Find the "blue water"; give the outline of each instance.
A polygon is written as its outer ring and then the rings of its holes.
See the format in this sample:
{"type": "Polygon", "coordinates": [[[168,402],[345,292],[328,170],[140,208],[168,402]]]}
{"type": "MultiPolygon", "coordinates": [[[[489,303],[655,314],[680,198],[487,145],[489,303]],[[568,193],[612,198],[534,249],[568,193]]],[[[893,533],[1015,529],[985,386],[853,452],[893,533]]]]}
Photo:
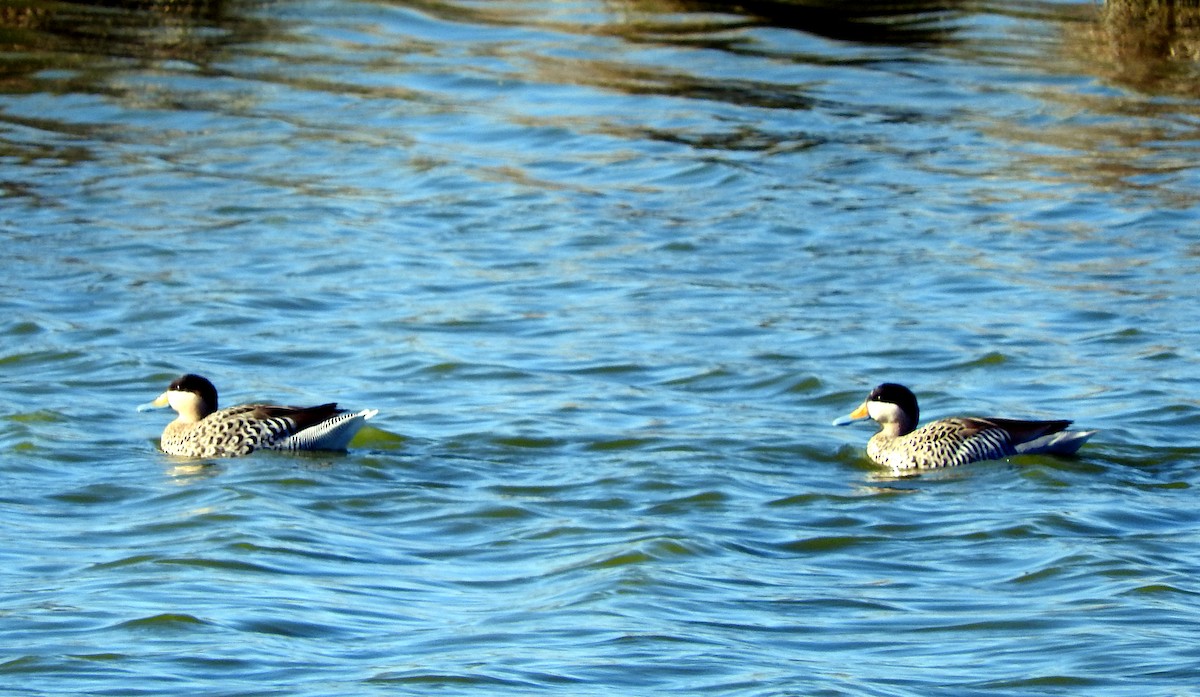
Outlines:
{"type": "Polygon", "coordinates": [[[704,2],[379,2],[328,2],[13,6],[0,16],[6,48],[0,90],[0,530],[0,685],[13,694],[363,695],[367,694],[1146,695],[1191,695],[1200,674],[1200,525],[1193,488],[1200,484],[1200,265],[1197,65],[1184,58],[1191,36],[1144,37],[1091,4],[1026,3],[1018,7],[859,4],[860,12],[815,12],[803,4],[752,2],[735,11],[704,2]],[[1023,457],[904,479],[874,468],[863,453],[871,427],[831,428],[880,381],[905,382],[921,396],[922,413],[1068,418],[1099,433],[1076,458],[1023,457]],[[255,399],[381,410],[347,452],[205,461],[172,460],[156,448],[167,414],[134,412],[183,371],[208,375],[228,405],[255,399]]]}

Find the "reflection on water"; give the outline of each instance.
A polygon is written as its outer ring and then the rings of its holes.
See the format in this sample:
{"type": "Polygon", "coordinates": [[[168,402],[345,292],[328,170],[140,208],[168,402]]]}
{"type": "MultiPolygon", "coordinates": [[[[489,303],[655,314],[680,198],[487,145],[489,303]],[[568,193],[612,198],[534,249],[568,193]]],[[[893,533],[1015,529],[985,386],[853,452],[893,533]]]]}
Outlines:
{"type": "Polygon", "coordinates": [[[1154,192],[1166,207],[1189,208],[1195,182],[1190,173],[1200,152],[1195,136],[1196,106],[1188,101],[1132,99],[1119,90],[1129,88],[1143,93],[1168,97],[1194,97],[1200,94],[1200,72],[1194,59],[1200,40],[1200,12],[1181,3],[1151,3],[1116,0],[1094,8],[1074,8],[1060,18],[1055,44],[1048,45],[1036,66],[1056,76],[1093,75],[1105,85],[1120,89],[1065,90],[1052,83],[1031,85],[1028,92],[1046,105],[1046,116],[1035,120],[998,120],[984,127],[988,133],[1020,144],[1023,153],[1010,170],[1014,175],[1049,182],[1068,180],[1081,181],[1101,189],[1134,189],[1154,192]]]}
{"type": "MultiPolygon", "coordinates": [[[[478,58],[456,68],[484,79],[506,79],[611,90],[634,96],[665,96],[784,111],[874,111],[899,121],[930,116],[907,111],[915,96],[896,88],[909,80],[902,65],[915,58],[879,53],[874,61],[839,47],[838,41],[880,46],[911,46],[927,53],[942,51],[982,63],[1066,73],[1087,69],[1108,82],[1158,94],[1191,95],[1197,91],[1195,10],[1133,11],[1141,3],[1111,2],[1104,6],[1027,3],[1017,8],[968,8],[956,1],[843,3],[766,0],[733,4],[691,0],[608,0],[595,7],[587,3],[476,3],[424,0],[378,3],[380,7],[410,8],[428,17],[502,27],[539,27],[548,32],[620,39],[627,48],[603,54],[500,40],[472,51],[478,58]],[[840,93],[834,74],[821,71],[823,66],[876,73],[894,95],[888,102],[853,104],[863,96],[840,93]],[[728,58],[677,66],[657,59],[655,45],[711,50],[728,58]],[[1032,41],[1015,38],[1003,26],[1015,23],[1027,35],[1027,16],[1059,28],[1032,41]],[[785,41],[765,28],[797,30],[825,43],[785,41]],[[776,69],[765,73],[745,60],[776,60],[776,69]]],[[[3,90],[11,95],[49,90],[91,93],[159,109],[236,109],[237,95],[218,90],[207,105],[204,91],[161,90],[154,82],[111,79],[138,67],[216,79],[221,75],[301,86],[334,94],[358,89],[369,95],[420,102],[445,98],[393,82],[359,86],[346,81],[323,82],[317,69],[301,77],[258,65],[252,73],[226,62],[230,48],[271,41],[295,42],[285,5],[266,2],[206,2],[6,3],[0,18],[7,50],[3,90]]],[[[1124,101],[1119,95],[1079,93],[1034,83],[1025,92],[1059,112],[1049,120],[985,106],[991,98],[986,85],[977,86],[980,108],[963,105],[983,131],[1019,143],[1005,169],[1019,177],[1083,179],[1101,187],[1153,184],[1188,167],[1197,155],[1189,121],[1172,127],[1173,118],[1195,118],[1188,105],[1124,101]],[[1118,123],[1079,114],[1134,118],[1118,123]]],[[[803,151],[829,139],[818,130],[765,129],[762,124],[736,124],[717,132],[615,118],[592,123],[564,122],[623,138],[648,138],[705,149],[783,153],[803,151]]],[[[417,22],[410,33],[369,49],[382,54],[364,68],[384,74],[415,70],[431,48],[417,22]]],[[[86,151],[69,144],[28,144],[16,139],[0,144],[0,153],[71,161],[87,157],[86,151]]],[[[92,124],[58,122],[53,115],[11,116],[0,111],[0,120],[65,133],[90,131],[92,124]]],[[[3,184],[12,196],[36,196],[26,183],[3,184]]]]}
{"type": "Polygon", "coordinates": [[[1086,23],[1064,28],[1064,45],[1069,55],[1077,59],[1079,64],[1110,83],[1152,94],[1195,97],[1200,94],[1200,7],[1188,2],[1147,2],[1140,0],[1110,0],[1086,23]]]}
{"type": "MultiPolygon", "coordinates": [[[[754,0],[734,4],[704,0],[604,0],[602,15],[586,3],[469,3],[439,0],[377,0],[378,4],[409,8],[451,21],[510,26],[541,26],[572,33],[607,34],[638,42],[665,42],[751,54],[763,48],[743,30],[759,27],[791,29],[830,39],[877,45],[935,46],[971,40],[962,32],[971,13],[982,11],[959,0],[904,2],[840,2],[805,0],[754,0]]],[[[286,29],[286,6],[261,0],[161,1],[111,0],[99,3],[60,3],[4,2],[0,8],[1,46],[17,55],[6,56],[6,73],[15,74],[52,58],[67,62],[72,54],[184,61],[207,66],[223,46],[252,42],[286,29]]],[[[982,9],[998,17],[1029,18],[1063,22],[1064,43],[1075,53],[1102,61],[1106,76],[1151,91],[1192,90],[1197,82],[1185,80],[1188,64],[1200,56],[1200,25],[1196,9],[1184,5],[1116,0],[1102,5],[1028,2],[1010,10],[1002,6],[982,9]]]]}
{"type": "MultiPolygon", "coordinates": [[[[272,31],[275,23],[243,14],[252,5],[239,2],[236,12],[228,2],[114,1],[94,3],[3,2],[0,6],[0,46],[5,51],[0,91],[6,94],[96,95],[131,104],[144,101],[148,91],[116,82],[113,78],[130,71],[164,69],[170,72],[195,72],[220,61],[225,47],[262,39],[272,31]]],[[[34,130],[34,137],[14,136],[0,141],[0,155],[68,164],[91,159],[90,147],[73,142],[75,135],[90,138],[122,137],[116,124],[89,122],[86,117],[61,107],[15,116],[11,110],[0,109],[0,122],[34,130]],[[67,136],[61,140],[36,136],[43,131],[67,136]]],[[[26,183],[10,181],[0,183],[10,195],[36,199],[38,193],[26,183]]]]}
{"type": "Polygon", "coordinates": [[[91,63],[79,59],[84,56],[152,60],[181,60],[203,65],[211,61],[215,51],[225,44],[251,40],[270,27],[269,23],[249,18],[243,13],[253,5],[245,2],[146,0],[142,2],[112,0],[98,3],[35,3],[5,2],[0,12],[0,24],[6,28],[0,42],[7,50],[24,52],[25,67],[50,67],[48,52],[53,52],[61,62],[52,67],[88,67],[91,63]]]}

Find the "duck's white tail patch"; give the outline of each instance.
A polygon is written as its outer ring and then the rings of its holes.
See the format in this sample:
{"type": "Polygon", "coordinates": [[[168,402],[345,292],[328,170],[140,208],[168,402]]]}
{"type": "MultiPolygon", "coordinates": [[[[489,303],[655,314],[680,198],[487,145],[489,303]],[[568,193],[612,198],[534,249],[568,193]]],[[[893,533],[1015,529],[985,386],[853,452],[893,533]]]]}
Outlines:
{"type": "Polygon", "coordinates": [[[1094,431],[1062,431],[1045,435],[1021,444],[1015,445],[1014,450],[1019,454],[1073,454],[1092,436],[1098,432],[1094,431]]]}
{"type": "Polygon", "coordinates": [[[368,409],[356,413],[342,412],[333,417],[277,442],[270,447],[274,449],[289,450],[345,450],[352,439],[365,424],[366,420],[378,414],[378,409],[368,409]]]}

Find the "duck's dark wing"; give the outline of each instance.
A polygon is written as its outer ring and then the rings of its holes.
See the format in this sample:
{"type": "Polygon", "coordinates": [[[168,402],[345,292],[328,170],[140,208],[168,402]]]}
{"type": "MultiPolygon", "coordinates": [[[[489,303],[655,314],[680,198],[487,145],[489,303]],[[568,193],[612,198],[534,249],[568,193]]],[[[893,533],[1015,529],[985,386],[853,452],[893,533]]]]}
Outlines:
{"type": "Polygon", "coordinates": [[[1065,430],[1073,422],[1069,420],[1023,420],[996,418],[967,417],[960,419],[968,428],[977,432],[989,429],[999,429],[1006,433],[1011,443],[1015,446],[1055,433],[1065,430]]]}

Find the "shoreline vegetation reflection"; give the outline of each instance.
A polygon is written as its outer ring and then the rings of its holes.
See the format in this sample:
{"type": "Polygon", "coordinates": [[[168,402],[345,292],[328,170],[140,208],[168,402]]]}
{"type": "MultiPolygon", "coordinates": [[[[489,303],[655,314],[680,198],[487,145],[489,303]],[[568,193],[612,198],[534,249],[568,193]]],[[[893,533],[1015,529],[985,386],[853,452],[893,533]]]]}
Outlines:
{"type": "MultiPolygon", "coordinates": [[[[791,29],[831,41],[947,52],[978,63],[1018,64],[1051,73],[1089,73],[1108,84],[1154,95],[1188,97],[1200,93],[1196,59],[1200,52],[1200,9],[1169,3],[1111,1],[1103,5],[1034,3],[986,8],[1000,24],[1033,16],[1058,29],[1057,35],[1031,37],[965,30],[967,12],[979,11],[962,2],[854,3],[764,1],[727,4],[694,0],[608,0],[603,15],[587,14],[577,6],[536,3],[473,4],[427,0],[377,4],[426,14],[446,21],[533,27],[570,34],[611,36],[636,46],[677,45],[817,66],[840,61],[838,51],[794,51],[754,35],[758,28],[791,29]]],[[[228,48],[287,39],[291,29],[284,4],[269,2],[118,2],[100,3],[4,2],[0,11],[0,46],[5,48],[3,90],[9,94],[78,92],[167,110],[193,108],[200,95],[150,94],[144,83],[127,84],[114,77],[135,69],[211,78],[238,77],[268,82],[294,80],[266,72],[241,75],[223,63],[228,48]]],[[[1047,88],[1036,95],[1064,113],[1061,122],[1047,126],[984,120],[978,128],[1027,147],[1014,166],[1017,176],[1044,177],[1047,170],[1102,187],[1136,186],[1139,178],[1170,175],[1197,155],[1190,128],[1138,127],[1136,123],[1118,129],[1101,119],[1081,120],[1070,116],[1081,109],[1118,118],[1160,116],[1176,107],[1169,103],[1132,103],[1114,94],[1065,94],[1047,88]],[[1115,140],[1144,142],[1143,156],[1130,161],[1127,146],[1111,155],[1115,140]],[[1172,155],[1163,143],[1183,151],[1172,155]]],[[[624,56],[581,60],[548,55],[516,56],[538,80],[643,95],[659,95],[784,110],[835,109],[804,84],[775,83],[744,76],[709,77],[624,56]]],[[[691,135],[643,124],[633,134],[717,150],[801,151],[821,142],[807,134],[733,131],[691,135]]],[[[18,158],[87,159],[86,149],[12,140],[0,145],[0,154],[18,158]]],[[[0,121],[66,134],[111,129],[112,125],[62,121],[50,113],[33,120],[0,112],[0,121]]],[[[27,184],[6,182],[11,195],[37,195],[27,184]]],[[[895,58],[881,53],[877,61],[884,78],[895,58]]],[[[393,97],[396,89],[380,86],[361,88],[393,97]]],[[[395,46],[393,52],[420,52],[420,47],[395,46]]],[[[892,118],[906,118],[902,105],[896,104],[892,118]]],[[[403,70],[407,59],[400,55],[396,67],[403,70]]],[[[351,86],[328,85],[329,92],[351,86]]]]}

